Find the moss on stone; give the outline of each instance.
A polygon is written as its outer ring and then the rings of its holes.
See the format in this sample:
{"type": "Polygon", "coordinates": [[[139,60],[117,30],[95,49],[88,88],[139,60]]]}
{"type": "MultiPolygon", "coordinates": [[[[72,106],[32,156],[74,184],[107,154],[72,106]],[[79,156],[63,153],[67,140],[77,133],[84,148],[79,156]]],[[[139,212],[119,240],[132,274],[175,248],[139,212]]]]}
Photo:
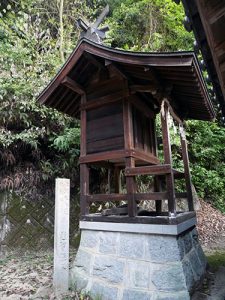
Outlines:
{"type": "Polygon", "coordinates": [[[216,252],[212,253],[206,254],[209,265],[212,270],[216,270],[220,267],[218,266],[224,266],[225,268],[225,252],[216,252]]]}

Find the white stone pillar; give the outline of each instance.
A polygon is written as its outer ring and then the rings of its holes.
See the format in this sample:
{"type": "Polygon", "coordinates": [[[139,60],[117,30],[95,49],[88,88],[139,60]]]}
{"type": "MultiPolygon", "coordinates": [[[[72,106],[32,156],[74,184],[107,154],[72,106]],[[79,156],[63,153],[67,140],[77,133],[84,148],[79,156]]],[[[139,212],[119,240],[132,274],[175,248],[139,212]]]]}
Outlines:
{"type": "Polygon", "coordinates": [[[56,292],[65,292],[68,290],[69,280],[69,224],[70,190],[70,180],[63,178],[56,178],[55,195],[55,215],[54,238],[54,269],[53,282],[54,288],[56,292]]]}

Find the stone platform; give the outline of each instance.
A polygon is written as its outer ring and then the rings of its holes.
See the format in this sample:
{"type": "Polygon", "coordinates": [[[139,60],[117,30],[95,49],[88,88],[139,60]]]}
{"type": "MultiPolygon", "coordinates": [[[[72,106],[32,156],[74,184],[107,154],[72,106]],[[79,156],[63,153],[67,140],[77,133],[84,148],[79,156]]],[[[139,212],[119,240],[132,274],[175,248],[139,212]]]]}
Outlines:
{"type": "Polygon", "coordinates": [[[176,225],[136,224],[89,222],[84,221],[80,222],[81,233],[81,240],[79,249],[71,271],[71,287],[88,292],[95,298],[105,300],[190,300],[189,294],[204,275],[207,263],[205,257],[198,240],[198,235],[195,227],[196,219],[192,219],[176,225]]]}

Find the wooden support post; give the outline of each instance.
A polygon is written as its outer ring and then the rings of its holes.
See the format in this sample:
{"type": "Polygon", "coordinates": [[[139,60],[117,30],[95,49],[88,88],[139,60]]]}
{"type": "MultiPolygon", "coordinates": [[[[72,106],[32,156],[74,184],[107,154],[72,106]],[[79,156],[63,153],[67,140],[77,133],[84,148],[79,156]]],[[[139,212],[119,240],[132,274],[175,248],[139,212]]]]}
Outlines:
{"type": "Polygon", "coordinates": [[[123,115],[124,131],[124,135],[125,149],[128,150],[133,149],[134,145],[133,136],[133,130],[132,113],[132,109],[131,104],[128,99],[124,99],[123,104],[123,115]]]}
{"type": "MultiPolygon", "coordinates": [[[[168,120],[169,116],[169,112],[167,104],[164,101],[164,106],[161,110],[161,122],[162,130],[163,144],[164,160],[165,164],[167,164],[171,165],[171,170],[172,168],[172,161],[171,148],[169,130],[168,120]]],[[[166,181],[168,196],[168,205],[169,215],[174,216],[176,215],[175,193],[173,171],[172,173],[172,170],[170,174],[166,174],[166,181]]]]}
{"type": "Polygon", "coordinates": [[[182,152],[182,156],[184,165],[184,171],[186,187],[187,191],[188,205],[189,211],[194,211],[194,207],[192,190],[191,183],[191,178],[189,165],[189,161],[187,148],[187,144],[184,127],[180,124],[179,126],[181,143],[182,152]]]}
{"type": "MultiPolygon", "coordinates": [[[[133,217],[136,216],[137,212],[137,204],[135,200],[134,194],[136,193],[136,186],[135,177],[133,176],[128,177],[127,175],[126,180],[126,185],[128,197],[128,213],[129,217],[133,217]]],[[[126,167],[135,167],[135,162],[134,158],[130,157],[129,157],[127,158],[126,159],[126,167]]]]}
{"type": "MultiPolygon", "coordinates": [[[[87,164],[85,163],[81,163],[80,166],[80,197],[81,215],[85,215],[89,213],[89,205],[87,201],[87,197],[86,197],[89,193],[89,168],[87,164]]],[[[82,157],[86,155],[86,140],[87,142],[86,133],[86,110],[82,109],[81,112],[81,136],[80,149],[80,153],[82,157]]],[[[81,97],[81,103],[83,106],[86,102],[86,96],[84,93],[81,97]]]]}
{"type": "MultiPolygon", "coordinates": [[[[162,190],[161,185],[161,181],[159,176],[155,176],[154,179],[154,192],[161,192],[162,190]]],[[[162,212],[162,199],[160,202],[160,199],[155,201],[156,210],[157,214],[158,212],[162,212]]]]}
{"type": "MultiPolygon", "coordinates": [[[[81,117],[80,121],[81,131],[80,151],[81,156],[85,156],[86,154],[86,144],[87,140],[86,135],[87,135],[86,131],[87,131],[86,127],[87,127],[86,119],[87,119],[86,115],[86,111],[85,109],[81,109],[81,117]]],[[[81,105],[87,104],[86,103],[86,96],[85,94],[81,96],[81,105]]]]}
{"type": "MultiPolygon", "coordinates": [[[[133,136],[132,112],[132,109],[131,104],[128,99],[124,99],[123,104],[123,114],[124,132],[125,150],[129,150],[133,149],[134,145],[133,136]]],[[[134,197],[134,193],[136,193],[136,185],[135,178],[136,177],[132,176],[130,177],[126,177],[126,185],[128,197],[128,213],[129,217],[133,217],[136,216],[137,212],[137,204],[134,197]]],[[[125,166],[128,167],[135,167],[135,159],[132,157],[126,157],[125,162],[125,166]]]]}
{"type": "Polygon", "coordinates": [[[152,119],[151,122],[151,129],[153,137],[152,141],[153,143],[153,147],[152,145],[153,150],[153,154],[157,157],[158,157],[158,144],[157,140],[156,127],[156,119],[152,119]]]}

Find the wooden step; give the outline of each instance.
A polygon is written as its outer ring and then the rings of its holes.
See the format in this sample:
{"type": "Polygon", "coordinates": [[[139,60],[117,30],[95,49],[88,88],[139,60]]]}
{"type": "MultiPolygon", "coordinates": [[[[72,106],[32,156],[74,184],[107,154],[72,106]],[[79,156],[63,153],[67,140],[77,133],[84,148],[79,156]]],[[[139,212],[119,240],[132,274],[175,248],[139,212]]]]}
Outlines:
{"type": "Polygon", "coordinates": [[[126,168],[125,171],[125,176],[129,176],[146,175],[162,175],[171,174],[173,171],[174,177],[174,178],[179,179],[184,178],[184,173],[180,171],[173,169],[170,164],[161,164],[163,165],[158,165],[146,166],[138,167],[126,168]]]}
{"type": "MultiPolygon", "coordinates": [[[[125,201],[129,201],[129,194],[123,194],[115,193],[113,194],[96,194],[88,195],[84,196],[89,203],[96,202],[106,202],[110,201],[115,202],[125,201]]],[[[144,200],[149,201],[155,200],[154,201],[160,200],[164,200],[168,199],[168,194],[165,190],[165,192],[154,192],[140,193],[136,193],[132,194],[135,201],[140,201],[144,200]]],[[[175,193],[175,197],[178,198],[187,198],[187,194],[186,192],[182,192],[180,193],[175,193]]]]}
{"type": "Polygon", "coordinates": [[[125,171],[125,176],[129,176],[144,175],[162,175],[171,173],[172,171],[171,165],[167,164],[162,164],[164,165],[157,165],[147,166],[126,168],[125,171]]]}

